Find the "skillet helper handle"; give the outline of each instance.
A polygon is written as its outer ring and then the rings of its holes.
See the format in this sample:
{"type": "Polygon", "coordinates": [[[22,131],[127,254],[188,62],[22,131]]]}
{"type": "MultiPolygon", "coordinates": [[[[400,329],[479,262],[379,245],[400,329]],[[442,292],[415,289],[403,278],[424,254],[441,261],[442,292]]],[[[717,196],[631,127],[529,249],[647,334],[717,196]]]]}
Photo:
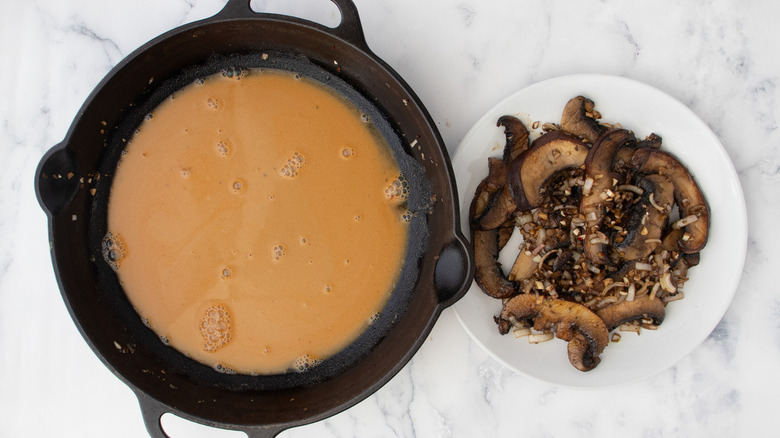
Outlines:
{"type": "Polygon", "coordinates": [[[462,235],[456,234],[454,239],[443,247],[438,256],[434,272],[434,283],[440,304],[444,307],[452,305],[463,296],[472,284],[475,267],[473,253],[469,243],[462,235]]]}
{"type": "MultiPolygon", "coordinates": [[[[151,438],[181,438],[179,437],[172,437],[165,432],[162,425],[162,416],[170,412],[170,408],[154,399],[143,392],[137,391],[136,395],[138,399],[142,415],[147,431],[151,438]]],[[[247,426],[243,428],[239,427],[234,429],[244,432],[250,438],[273,438],[285,429],[277,425],[271,425],[269,426],[247,426]]],[[[207,425],[210,427],[219,427],[219,425],[207,425]]]]}
{"type": "Polygon", "coordinates": [[[41,206],[50,216],[55,216],[72,201],[79,189],[81,177],[78,162],[74,153],[66,146],[67,142],[63,142],[51,148],[41,160],[35,174],[35,187],[36,195],[41,206]]]}
{"type": "MultiPolygon", "coordinates": [[[[327,32],[335,35],[350,43],[355,45],[364,50],[368,50],[368,46],[363,32],[357,8],[351,0],[329,0],[337,6],[341,15],[341,20],[338,26],[334,28],[330,28],[326,26],[319,25],[327,32]]],[[[224,8],[216,15],[221,18],[248,18],[255,15],[265,15],[263,14],[254,12],[251,8],[251,0],[228,0],[224,8]]],[[[314,1],[312,0],[296,0],[299,1],[314,1]]]]}

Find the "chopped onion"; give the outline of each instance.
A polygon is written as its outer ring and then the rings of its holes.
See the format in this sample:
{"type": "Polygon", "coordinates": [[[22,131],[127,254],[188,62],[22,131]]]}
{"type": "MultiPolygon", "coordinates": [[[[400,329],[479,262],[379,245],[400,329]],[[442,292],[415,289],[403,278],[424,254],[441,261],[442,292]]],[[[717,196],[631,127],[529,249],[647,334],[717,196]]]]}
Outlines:
{"type": "Polygon", "coordinates": [[[636,270],[645,271],[649,271],[653,268],[652,267],[649,263],[640,262],[636,262],[634,267],[635,267],[636,270]]]}
{"type": "Polygon", "coordinates": [[[655,283],[651,291],[650,295],[650,299],[652,300],[656,298],[657,294],[658,291],[661,287],[660,283],[655,283]]]}
{"type": "Polygon", "coordinates": [[[640,326],[633,324],[627,323],[623,323],[625,324],[620,324],[619,328],[618,326],[619,331],[628,332],[634,332],[639,333],[640,331],[640,326]]]}
{"type": "Polygon", "coordinates": [[[519,338],[525,336],[527,336],[531,334],[531,332],[530,328],[516,328],[513,330],[513,334],[515,338],[519,338]]]}
{"type": "Polygon", "coordinates": [[[621,191],[629,191],[634,193],[640,196],[643,195],[644,191],[643,189],[637,186],[628,184],[624,184],[626,185],[620,185],[616,187],[616,190],[621,191]]]}
{"type": "Polygon", "coordinates": [[[662,276],[660,280],[661,287],[666,291],[670,293],[674,293],[676,290],[676,288],[671,279],[671,272],[666,271],[662,276]]]}
{"type": "Polygon", "coordinates": [[[696,215],[690,215],[676,221],[672,224],[672,228],[675,229],[679,229],[697,221],[700,218],[696,215]]]}
{"type": "Polygon", "coordinates": [[[550,332],[542,332],[544,333],[529,334],[528,339],[529,343],[536,344],[549,341],[553,339],[554,335],[550,332]]]}
{"type": "Polygon", "coordinates": [[[649,200],[652,206],[657,210],[661,212],[664,212],[666,209],[662,206],[656,203],[654,199],[654,193],[651,193],[649,196],[649,200]]]}
{"type": "Polygon", "coordinates": [[[590,195],[594,182],[593,178],[589,177],[588,176],[585,180],[582,191],[583,195],[587,196],[590,195]]]}
{"type": "Polygon", "coordinates": [[[628,288],[627,297],[626,296],[626,301],[632,301],[635,299],[635,295],[636,291],[635,288],[634,283],[631,283],[628,288]]]}
{"type": "Polygon", "coordinates": [[[612,289],[616,287],[626,287],[626,283],[620,282],[614,282],[602,290],[601,295],[603,296],[612,289]]]}

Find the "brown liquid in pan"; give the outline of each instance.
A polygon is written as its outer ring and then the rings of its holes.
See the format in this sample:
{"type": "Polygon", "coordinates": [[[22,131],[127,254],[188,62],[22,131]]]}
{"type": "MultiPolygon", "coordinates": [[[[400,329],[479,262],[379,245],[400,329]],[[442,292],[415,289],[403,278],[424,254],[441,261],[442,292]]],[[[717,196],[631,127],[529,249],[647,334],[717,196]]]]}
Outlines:
{"type": "Polygon", "coordinates": [[[251,70],[211,76],[176,92],[149,115],[129,143],[115,173],[108,210],[108,234],[103,242],[106,259],[115,269],[129,299],[145,322],[168,344],[193,359],[226,372],[266,374],[304,369],[341,350],[363,332],[381,310],[400,274],[406,247],[409,213],[403,209],[407,187],[386,144],[352,104],[310,80],[287,72],[251,70]]]}

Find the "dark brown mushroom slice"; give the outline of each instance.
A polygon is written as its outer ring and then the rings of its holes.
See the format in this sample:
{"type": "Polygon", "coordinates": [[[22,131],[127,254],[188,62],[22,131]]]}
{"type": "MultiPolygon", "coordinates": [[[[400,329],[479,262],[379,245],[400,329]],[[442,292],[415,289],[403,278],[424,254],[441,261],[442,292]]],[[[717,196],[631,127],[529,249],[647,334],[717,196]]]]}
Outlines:
{"type": "Polygon", "coordinates": [[[507,320],[501,318],[497,316],[494,316],[494,322],[497,324],[499,333],[503,335],[507,334],[512,326],[511,322],[507,320]]]}
{"type": "Polygon", "coordinates": [[[487,230],[497,228],[507,221],[517,209],[515,202],[508,187],[504,186],[499,193],[495,195],[487,210],[478,221],[478,227],[483,230],[487,230]]]}
{"type": "Polygon", "coordinates": [[[558,255],[553,262],[551,266],[552,272],[557,272],[559,271],[568,265],[574,262],[574,255],[572,251],[568,250],[562,250],[558,255]]]}
{"type": "MultiPolygon", "coordinates": [[[[506,221],[513,214],[517,208],[511,193],[508,187],[506,187],[506,178],[499,182],[502,187],[497,194],[491,196],[478,220],[478,228],[484,230],[496,228],[506,221]]],[[[529,132],[523,123],[515,117],[511,116],[501,116],[497,122],[497,126],[505,126],[505,131],[506,141],[503,154],[503,159],[504,163],[509,163],[523,152],[528,149],[529,139],[529,132]]]]}
{"type": "Polygon", "coordinates": [[[553,175],[562,170],[581,167],[587,157],[588,147],[577,137],[562,131],[552,131],[541,136],[532,143],[531,147],[515,159],[511,164],[507,177],[507,184],[517,207],[519,211],[525,212],[541,205],[544,199],[542,191],[546,183],[553,175]]]}
{"type": "Polygon", "coordinates": [[[469,212],[471,225],[477,224],[495,200],[496,196],[506,186],[506,178],[508,167],[504,161],[500,159],[492,157],[488,159],[488,174],[478,185],[471,203],[469,212]]]}
{"type": "Polygon", "coordinates": [[[588,142],[593,143],[608,129],[596,121],[600,117],[595,110],[595,106],[593,101],[582,96],[577,96],[568,101],[564,108],[561,119],[561,129],[579,137],[585,138],[588,142]]]}
{"type": "Polygon", "coordinates": [[[626,234],[620,242],[613,241],[613,246],[620,260],[636,260],[650,255],[661,242],[661,237],[668,220],[674,201],[674,188],[672,182],[662,175],[652,174],[639,179],[636,183],[644,192],[641,198],[633,205],[628,213],[627,222],[624,227],[626,234]]]}
{"type": "Polygon", "coordinates": [[[498,248],[499,252],[502,250],[511,238],[514,231],[514,225],[513,221],[509,221],[509,224],[506,223],[497,229],[498,231],[498,248]]]}
{"type": "Polygon", "coordinates": [[[612,170],[618,149],[628,144],[636,144],[636,138],[632,132],[624,129],[615,129],[609,131],[600,137],[588,152],[585,162],[585,183],[579,205],[579,210],[585,217],[587,226],[585,239],[583,242],[585,255],[594,263],[606,264],[610,261],[608,252],[609,242],[599,230],[604,214],[605,206],[610,200],[609,191],[614,192],[615,183],[619,178],[612,170]]]}
{"type": "Polygon", "coordinates": [[[570,347],[570,363],[582,371],[587,371],[593,367],[582,366],[587,363],[597,363],[597,359],[608,343],[608,330],[602,319],[596,314],[581,304],[558,299],[544,299],[532,294],[522,294],[514,297],[504,303],[500,318],[508,320],[512,317],[519,321],[533,321],[533,328],[539,330],[554,328],[555,335],[568,342],[575,342],[575,346],[570,347]],[[573,360],[571,356],[572,350],[578,354],[573,360]]]}
{"type": "Polygon", "coordinates": [[[693,267],[698,265],[700,261],[700,254],[701,253],[697,252],[696,253],[684,254],[683,253],[682,258],[685,262],[688,268],[693,267]]]}
{"type": "Polygon", "coordinates": [[[636,150],[631,160],[631,166],[636,172],[644,174],[660,174],[668,177],[674,186],[674,197],[680,211],[680,217],[684,219],[694,220],[684,226],[685,233],[678,243],[684,253],[694,253],[700,251],[706,244],[708,238],[709,222],[709,207],[704,195],[693,177],[685,166],[672,154],[656,149],[645,148],[636,150]]]}
{"type": "Polygon", "coordinates": [[[662,137],[654,133],[652,133],[644,139],[639,141],[637,145],[638,148],[644,148],[646,147],[655,149],[659,149],[662,144],[662,137]]]}
{"type": "Polygon", "coordinates": [[[570,362],[575,368],[581,371],[589,371],[596,367],[600,362],[598,355],[593,354],[593,350],[590,348],[590,344],[585,336],[578,332],[573,335],[573,339],[567,343],[567,351],[570,362]]]}
{"type": "Polygon", "coordinates": [[[661,299],[652,297],[648,294],[630,301],[626,300],[617,303],[611,304],[595,312],[604,322],[608,331],[612,331],[623,323],[644,319],[652,319],[657,326],[663,322],[665,315],[665,307],[661,299]]]}
{"type": "Polygon", "coordinates": [[[522,121],[515,117],[510,115],[504,115],[498,119],[497,126],[503,126],[506,138],[503,156],[504,161],[508,163],[512,161],[529,147],[529,131],[522,121]]]}
{"type": "Polygon", "coordinates": [[[475,258],[475,280],[484,293],[494,298],[506,298],[516,294],[518,291],[518,283],[509,280],[504,274],[498,261],[498,229],[491,230],[472,230],[472,240],[475,258]]]}

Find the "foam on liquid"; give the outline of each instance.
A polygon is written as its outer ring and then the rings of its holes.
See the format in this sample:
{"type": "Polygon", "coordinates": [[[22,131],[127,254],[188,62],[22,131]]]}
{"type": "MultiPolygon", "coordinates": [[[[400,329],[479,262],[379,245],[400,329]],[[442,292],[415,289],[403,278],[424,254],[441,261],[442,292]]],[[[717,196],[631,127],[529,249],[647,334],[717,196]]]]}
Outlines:
{"type": "Polygon", "coordinates": [[[368,118],[347,101],[300,75],[270,70],[227,69],[220,74],[199,80],[167,99],[147,117],[129,143],[116,170],[108,209],[109,232],[103,242],[104,259],[117,273],[127,295],[145,323],[168,345],[223,373],[264,374],[307,370],[344,348],[377,318],[399,275],[407,241],[409,213],[405,204],[409,188],[383,140],[375,134],[368,118]]]}

